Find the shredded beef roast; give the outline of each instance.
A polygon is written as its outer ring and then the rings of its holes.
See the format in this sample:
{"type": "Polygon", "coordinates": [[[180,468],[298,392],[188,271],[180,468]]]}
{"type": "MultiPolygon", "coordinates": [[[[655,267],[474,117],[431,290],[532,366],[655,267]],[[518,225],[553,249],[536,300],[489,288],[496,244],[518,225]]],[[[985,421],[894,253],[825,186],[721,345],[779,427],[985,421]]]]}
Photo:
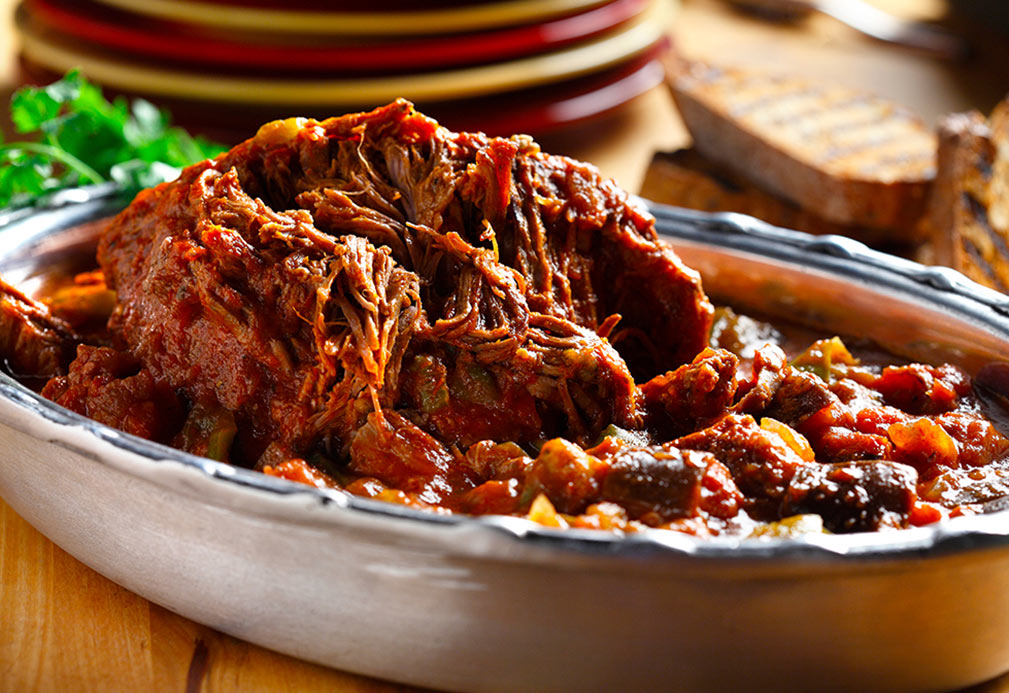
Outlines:
{"type": "Polygon", "coordinates": [[[413,422],[448,443],[466,446],[485,438],[528,442],[563,432],[577,442],[591,443],[607,425],[634,426],[638,423],[637,391],[630,371],[652,374],[689,359],[705,345],[712,311],[696,277],[656,235],[651,218],[590,166],[544,153],[527,137],[504,139],[447,131],[400,100],[376,111],[318,122],[298,119],[267,124],[256,136],[218,159],[188,168],[178,180],[141,194],[108,228],[99,246],[99,262],[120,300],[111,322],[114,333],[159,381],[169,383],[192,402],[222,406],[236,413],[239,457],[254,462],[271,444],[303,456],[318,447],[346,452],[370,416],[411,404],[413,422]],[[443,370],[451,396],[429,402],[403,402],[403,369],[423,355],[427,368],[443,370]],[[622,316],[609,341],[596,332],[614,313],[622,316]],[[456,421],[476,408],[482,425],[461,430],[456,421]],[[625,345],[631,366],[611,344],[625,345]]]}

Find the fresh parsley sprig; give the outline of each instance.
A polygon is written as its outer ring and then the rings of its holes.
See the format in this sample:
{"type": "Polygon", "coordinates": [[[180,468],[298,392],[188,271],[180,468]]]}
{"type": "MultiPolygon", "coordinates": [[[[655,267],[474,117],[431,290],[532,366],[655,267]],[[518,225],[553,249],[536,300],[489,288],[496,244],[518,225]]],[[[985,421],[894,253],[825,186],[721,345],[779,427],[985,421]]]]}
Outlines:
{"type": "Polygon", "coordinates": [[[168,114],[142,98],[129,102],[121,97],[109,102],[97,86],[90,83],[75,69],[61,79],[45,87],[24,87],[13,94],[10,107],[11,119],[18,133],[35,135],[31,141],[5,143],[0,138],[0,207],[24,204],[45,193],[61,188],[114,181],[129,193],[175,178],[181,168],[224,151],[224,147],[190,135],[183,128],[171,126],[168,114]]]}

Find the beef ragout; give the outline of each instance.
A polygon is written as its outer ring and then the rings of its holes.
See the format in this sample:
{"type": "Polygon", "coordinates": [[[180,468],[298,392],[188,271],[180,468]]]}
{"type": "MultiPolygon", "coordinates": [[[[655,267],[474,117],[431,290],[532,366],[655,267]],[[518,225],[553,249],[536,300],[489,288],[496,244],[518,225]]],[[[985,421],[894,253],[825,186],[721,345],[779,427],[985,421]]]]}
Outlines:
{"type": "Polygon", "coordinates": [[[907,527],[984,511],[1009,493],[1009,442],[991,422],[969,376],[952,365],[862,361],[837,337],[818,340],[804,350],[789,349],[772,326],[711,306],[695,273],[658,237],[651,214],[590,165],[543,153],[530,138],[449,132],[402,100],[373,111],[324,120],[289,119],[265,124],[254,137],[217,158],[188,167],[177,180],[143,192],[102,230],[96,269],[30,298],[11,285],[0,285],[0,348],[12,373],[43,385],[41,394],[66,408],[137,436],[286,479],[439,512],[519,515],[547,525],[622,531],[661,528],[698,535],[783,536],[809,531],[854,532],[907,527]]]}

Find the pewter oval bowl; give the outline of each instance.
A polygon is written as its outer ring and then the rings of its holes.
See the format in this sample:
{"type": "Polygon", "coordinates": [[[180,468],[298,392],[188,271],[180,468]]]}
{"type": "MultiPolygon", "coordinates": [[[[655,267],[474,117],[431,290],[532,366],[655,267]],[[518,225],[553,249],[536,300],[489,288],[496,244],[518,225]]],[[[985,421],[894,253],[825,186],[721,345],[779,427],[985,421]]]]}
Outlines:
{"type": "MultiPolygon", "coordinates": [[[[112,430],[45,401],[6,376],[0,376],[0,494],[23,517],[72,555],[126,588],[191,619],[272,649],[349,671],[421,686],[465,691],[570,690],[941,690],[980,682],[1009,669],[1009,512],[1000,512],[902,531],[775,540],[704,539],[655,530],[625,537],[590,531],[554,531],[514,517],[447,517],[294,484],[197,457],[112,430]]],[[[1009,355],[1009,300],[948,270],[932,269],[869,250],[853,241],[780,230],[740,215],[712,215],[654,206],[660,227],[687,263],[702,271],[709,294],[748,310],[790,317],[827,332],[870,336],[893,351],[914,357],[951,360],[971,369],[1009,355]]],[[[59,194],[44,210],[0,214],[0,274],[30,291],[40,272],[63,260],[93,251],[94,227],[72,228],[117,210],[124,204],[106,189],[59,194]]]]}

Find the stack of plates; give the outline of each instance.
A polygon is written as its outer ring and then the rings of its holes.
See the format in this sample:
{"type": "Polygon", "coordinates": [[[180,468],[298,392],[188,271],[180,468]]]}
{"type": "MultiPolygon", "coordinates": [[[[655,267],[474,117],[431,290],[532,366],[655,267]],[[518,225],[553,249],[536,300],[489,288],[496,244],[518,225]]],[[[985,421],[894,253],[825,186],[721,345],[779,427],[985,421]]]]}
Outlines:
{"type": "Polygon", "coordinates": [[[404,96],[454,129],[482,130],[495,134],[521,131],[539,133],[605,113],[662,82],[661,55],[665,50],[675,0],[430,0],[422,4],[403,0],[112,0],[24,0],[16,13],[24,81],[45,82],[73,67],[113,92],[140,95],[172,109],[179,121],[213,135],[235,140],[266,119],[296,115],[323,117],[375,106],[404,96]]]}

